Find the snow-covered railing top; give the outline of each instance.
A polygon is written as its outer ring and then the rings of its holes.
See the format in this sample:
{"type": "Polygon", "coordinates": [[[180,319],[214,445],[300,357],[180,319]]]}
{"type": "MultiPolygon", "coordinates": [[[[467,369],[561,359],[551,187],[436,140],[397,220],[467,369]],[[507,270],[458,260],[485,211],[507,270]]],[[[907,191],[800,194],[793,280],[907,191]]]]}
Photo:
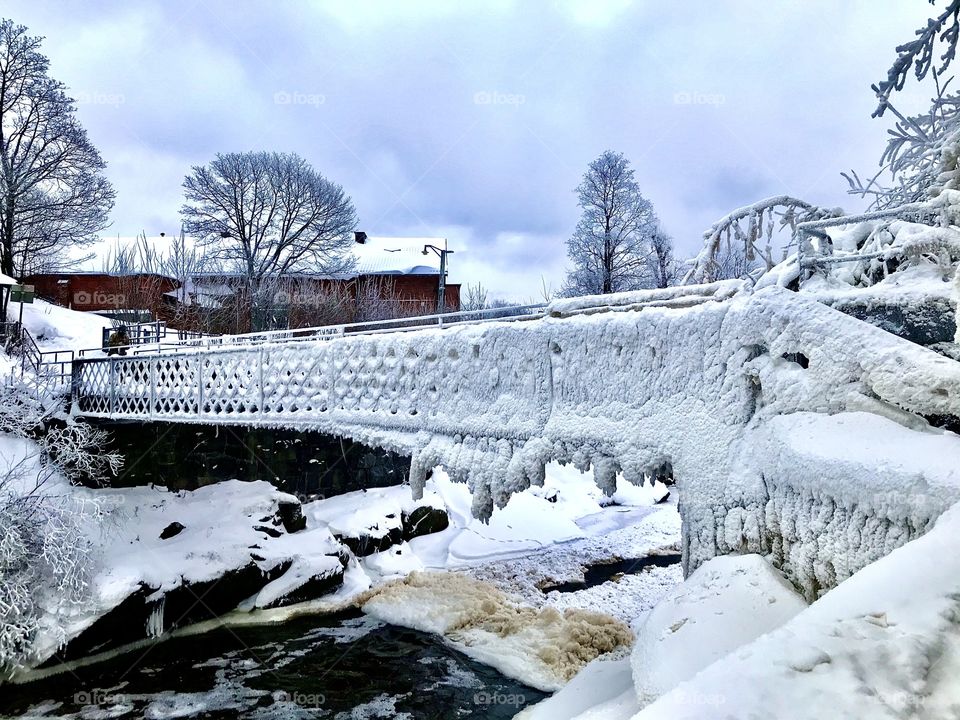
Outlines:
{"type": "Polygon", "coordinates": [[[457,325],[496,321],[525,320],[541,316],[547,304],[529,304],[495,308],[351,323],[276,330],[229,335],[210,335],[199,338],[191,338],[177,343],[135,348],[135,354],[146,354],[180,352],[188,350],[323,340],[355,334],[365,334],[408,331],[432,327],[442,328],[457,325]]]}

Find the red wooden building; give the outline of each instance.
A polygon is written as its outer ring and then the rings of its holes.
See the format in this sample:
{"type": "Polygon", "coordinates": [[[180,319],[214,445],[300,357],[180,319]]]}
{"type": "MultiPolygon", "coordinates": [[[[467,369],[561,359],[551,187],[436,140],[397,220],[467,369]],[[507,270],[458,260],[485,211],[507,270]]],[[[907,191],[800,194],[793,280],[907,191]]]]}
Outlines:
{"type": "MultiPolygon", "coordinates": [[[[299,327],[437,313],[441,281],[439,250],[445,250],[444,239],[371,237],[357,232],[353,251],[355,266],[351,272],[336,276],[301,273],[271,280],[266,311],[269,317],[257,325],[299,327]]],[[[65,307],[102,314],[128,321],[165,320],[174,327],[232,332],[250,330],[249,316],[240,310],[246,285],[238,274],[219,272],[198,274],[183,284],[160,273],[112,273],[104,271],[78,270],[31,275],[23,281],[35,285],[38,296],[65,307]]],[[[460,285],[445,283],[443,310],[450,312],[460,310],[460,285]]]]}

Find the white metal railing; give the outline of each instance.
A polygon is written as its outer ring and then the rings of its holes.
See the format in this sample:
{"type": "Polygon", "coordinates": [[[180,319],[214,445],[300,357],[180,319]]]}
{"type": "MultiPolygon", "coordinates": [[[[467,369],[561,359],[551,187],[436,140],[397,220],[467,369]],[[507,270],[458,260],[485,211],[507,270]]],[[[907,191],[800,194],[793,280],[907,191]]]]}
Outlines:
{"type": "Polygon", "coordinates": [[[207,336],[164,345],[138,346],[133,351],[135,355],[154,354],[266,344],[327,340],[348,335],[408,331],[496,321],[516,321],[542,317],[547,304],[531,304],[473,311],[467,311],[333,325],[265,331],[231,335],[207,336]]]}
{"type": "MultiPolygon", "coordinates": [[[[85,377],[86,392],[101,397],[112,410],[116,393],[115,382],[118,363],[125,367],[136,367],[142,382],[145,372],[156,372],[156,368],[137,364],[161,359],[174,365],[165,366],[170,373],[177,374],[180,360],[191,366],[197,356],[207,357],[204,363],[214,363],[216,358],[229,362],[228,358],[244,351],[271,346],[280,347],[308,342],[331,340],[347,336],[392,333],[494,322],[512,322],[538,319],[544,316],[546,304],[533,304],[474,311],[469,311],[347,324],[219,336],[209,336],[179,343],[149,347],[135,346],[132,355],[89,357],[78,357],[72,364],[71,394],[76,399],[78,386],[81,382],[81,375],[85,377]],[[87,381],[92,377],[98,378],[92,385],[87,381]]],[[[181,376],[182,381],[192,384],[196,376],[181,376]]]]}
{"type": "Polygon", "coordinates": [[[824,240],[830,239],[826,231],[827,228],[839,227],[873,220],[894,219],[916,222],[928,223],[942,214],[941,210],[924,203],[914,203],[890,209],[834,218],[828,218],[800,223],[796,226],[799,236],[797,251],[798,267],[802,270],[826,265],[839,264],[883,257],[889,254],[885,251],[870,253],[851,253],[847,255],[836,255],[821,253],[804,256],[805,236],[811,236],[824,240]]]}

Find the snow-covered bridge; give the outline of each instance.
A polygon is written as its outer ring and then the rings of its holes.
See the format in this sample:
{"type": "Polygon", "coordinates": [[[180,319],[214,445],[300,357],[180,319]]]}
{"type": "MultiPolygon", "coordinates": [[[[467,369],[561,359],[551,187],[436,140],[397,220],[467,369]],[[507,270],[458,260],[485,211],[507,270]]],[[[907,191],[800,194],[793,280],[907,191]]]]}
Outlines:
{"type": "Polygon", "coordinates": [[[903,432],[936,434],[923,418],[960,418],[960,364],[792,292],[773,287],[753,293],[737,280],[709,285],[554,301],[540,318],[436,329],[76,361],[72,396],[77,414],[101,418],[297,428],[344,436],[412,456],[411,485],[419,492],[431,467],[439,465],[472,487],[475,514],[484,518],[516,492],[543,481],[544,463],[559,459],[593,471],[597,484],[612,491],[618,474],[640,483],[670,469],[680,488],[685,569],[689,570],[718,552],[761,551],[770,554],[811,595],[923,531],[955,496],[953,482],[891,461],[847,460],[843,444],[856,444],[860,455],[889,452],[903,432]],[[848,544],[843,567],[834,565],[837,544],[848,544]],[[843,426],[854,412],[861,421],[843,426]],[[871,492],[854,491],[863,480],[871,492]]]}

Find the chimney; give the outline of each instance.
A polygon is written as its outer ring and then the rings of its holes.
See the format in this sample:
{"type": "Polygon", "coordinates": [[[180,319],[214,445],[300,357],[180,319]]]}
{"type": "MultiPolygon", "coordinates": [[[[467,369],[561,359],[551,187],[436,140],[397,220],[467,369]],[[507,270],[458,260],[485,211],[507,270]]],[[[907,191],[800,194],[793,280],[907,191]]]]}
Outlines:
{"type": "Polygon", "coordinates": [[[355,231],[354,236],[355,242],[359,244],[364,244],[367,239],[367,233],[360,231],[355,231]]]}

